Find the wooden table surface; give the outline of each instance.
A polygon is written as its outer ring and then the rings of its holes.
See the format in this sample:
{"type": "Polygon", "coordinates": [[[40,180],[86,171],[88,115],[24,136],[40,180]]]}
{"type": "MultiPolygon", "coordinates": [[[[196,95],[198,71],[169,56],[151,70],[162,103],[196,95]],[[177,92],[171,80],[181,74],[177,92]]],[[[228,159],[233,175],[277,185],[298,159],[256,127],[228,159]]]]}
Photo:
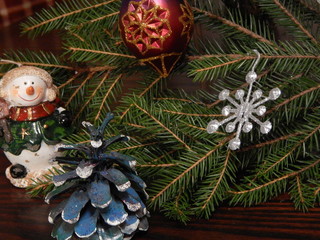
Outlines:
{"type": "MultiPolygon", "coordinates": [[[[134,239],[147,240],[213,240],[217,239],[228,240],[263,240],[280,239],[284,240],[295,239],[303,239],[307,240],[320,239],[320,207],[312,209],[308,213],[304,213],[294,210],[293,205],[288,199],[288,196],[284,195],[270,202],[254,207],[247,208],[239,207],[221,207],[214,214],[210,220],[202,220],[194,219],[187,225],[172,221],[164,217],[158,212],[152,212],[149,231],[145,233],[138,233],[134,239]]],[[[31,199],[26,193],[25,189],[18,189],[10,185],[9,181],[5,178],[4,171],[9,166],[9,162],[0,152],[0,240],[47,240],[51,239],[50,234],[52,227],[47,220],[48,213],[53,206],[45,204],[43,199],[31,199]]],[[[20,38],[17,25],[4,29],[0,29],[0,57],[3,50],[28,48],[32,50],[42,49],[46,51],[54,49],[59,51],[59,38],[54,34],[48,35],[35,41],[29,40],[26,37],[20,38]]],[[[175,82],[176,86],[187,84],[184,82],[175,82]]]]}

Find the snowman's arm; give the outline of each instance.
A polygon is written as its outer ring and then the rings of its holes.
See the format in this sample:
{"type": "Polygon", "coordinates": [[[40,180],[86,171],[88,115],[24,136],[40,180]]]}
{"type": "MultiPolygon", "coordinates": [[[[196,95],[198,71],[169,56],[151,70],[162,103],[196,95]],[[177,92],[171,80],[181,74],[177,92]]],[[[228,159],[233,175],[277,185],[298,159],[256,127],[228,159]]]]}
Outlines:
{"type": "Polygon", "coordinates": [[[7,119],[3,118],[1,119],[0,120],[0,127],[3,131],[5,140],[7,143],[10,143],[13,139],[12,133],[11,133],[9,125],[7,119]]]}
{"type": "Polygon", "coordinates": [[[9,143],[13,140],[13,137],[8,123],[7,118],[8,117],[10,113],[9,112],[9,105],[7,101],[3,98],[0,98],[0,127],[3,131],[5,140],[8,144],[9,143]]]}

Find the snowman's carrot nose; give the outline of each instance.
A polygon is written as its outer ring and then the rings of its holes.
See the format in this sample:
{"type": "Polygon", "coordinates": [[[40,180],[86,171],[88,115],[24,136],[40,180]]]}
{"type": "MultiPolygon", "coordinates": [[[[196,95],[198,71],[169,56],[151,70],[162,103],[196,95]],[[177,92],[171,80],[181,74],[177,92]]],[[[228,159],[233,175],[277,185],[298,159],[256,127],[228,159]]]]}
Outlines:
{"type": "Polygon", "coordinates": [[[34,89],[32,86],[30,86],[26,89],[26,93],[29,95],[34,95],[35,90],[34,89]]]}

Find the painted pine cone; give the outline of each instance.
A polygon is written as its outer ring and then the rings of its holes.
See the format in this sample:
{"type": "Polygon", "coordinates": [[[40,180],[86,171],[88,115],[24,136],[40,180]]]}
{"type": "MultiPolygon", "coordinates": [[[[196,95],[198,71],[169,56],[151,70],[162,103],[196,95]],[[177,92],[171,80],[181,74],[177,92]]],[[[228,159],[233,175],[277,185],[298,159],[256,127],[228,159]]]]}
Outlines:
{"type": "MultiPolygon", "coordinates": [[[[108,179],[97,181],[89,183],[85,189],[78,189],[71,195],[69,199],[63,201],[50,212],[48,221],[56,224],[52,233],[52,237],[59,239],[70,239],[74,233],[80,238],[101,239],[130,239],[137,230],[146,231],[148,228],[147,211],[146,207],[135,190],[131,187],[125,188],[121,187],[122,191],[117,190],[111,185],[108,179]]],[[[106,171],[102,174],[109,174],[110,178],[117,178],[117,174],[122,173],[111,167],[110,171],[106,171]],[[114,176],[112,172],[118,172],[114,176]]],[[[125,184],[129,186],[130,181],[125,184]]],[[[134,178],[140,178],[136,176],[134,178]]]]}
{"type": "Polygon", "coordinates": [[[91,240],[112,239],[118,240],[131,238],[137,230],[146,231],[148,228],[148,222],[147,218],[149,213],[140,195],[147,200],[148,196],[145,190],[146,185],[142,179],[136,174],[135,169],[136,162],[134,158],[117,152],[106,152],[107,147],[116,142],[129,140],[127,136],[121,135],[116,136],[106,140],[103,137],[103,132],[108,123],[114,117],[109,113],[105,120],[99,128],[95,128],[91,123],[84,122],[84,124],[89,131],[91,136],[91,144],[60,145],[59,150],[74,150],[79,151],[85,154],[87,158],[65,157],[57,157],[56,160],[60,163],[68,163],[68,167],[73,166],[73,170],[53,177],[53,181],[56,186],[46,197],[46,202],[48,202],[54,197],[66,191],[74,190],[69,199],[63,201],[51,211],[48,218],[50,223],[54,224],[54,228],[52,232],[52,237],[62,240],[70,239],[75,235],[80,238],[93,239],[91,240]]]}

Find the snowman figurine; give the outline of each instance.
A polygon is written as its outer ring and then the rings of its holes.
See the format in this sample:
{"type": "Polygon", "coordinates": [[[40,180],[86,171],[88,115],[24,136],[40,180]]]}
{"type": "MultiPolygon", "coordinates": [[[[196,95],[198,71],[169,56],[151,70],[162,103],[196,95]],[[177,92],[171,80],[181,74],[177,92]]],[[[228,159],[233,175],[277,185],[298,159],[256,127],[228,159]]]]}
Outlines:
{"type": "Polygon", "coordinates": [[[35,179],[40,179],[44,174],[48,174],[53,166],[52,160],[59,154],[55,150],[55,145],[60,142],[62,138],[70,134],[71,123],[69,113],[59,105],[61,105],[57,97],[58,89],[53,83],[52,78],[49,73],[42,69],[35,67],[27,66],[23,66],[12,69],[4,75],[0,82],[0,127],[2,136],[0,139],[0,145],[6,156],[12,164],[6,170],[6,176],[14,186],[24,188],[30,186],[35,179]]]}

